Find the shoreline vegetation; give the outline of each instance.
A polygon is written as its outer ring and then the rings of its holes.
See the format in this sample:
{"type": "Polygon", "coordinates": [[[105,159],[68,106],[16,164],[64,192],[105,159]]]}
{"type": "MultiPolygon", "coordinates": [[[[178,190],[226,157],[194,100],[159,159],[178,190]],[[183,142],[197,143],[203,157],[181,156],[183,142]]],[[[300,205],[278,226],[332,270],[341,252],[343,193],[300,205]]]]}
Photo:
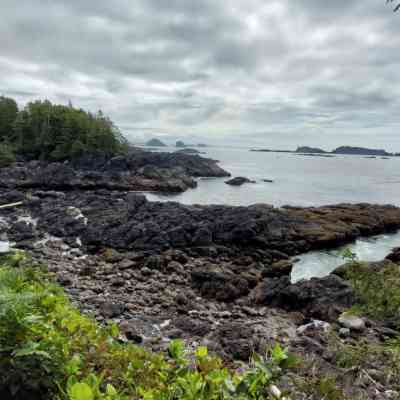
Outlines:
{"type": "Polygon", "coordinates": [[[34,265],[20,252],[1,257],[0,276],[0,350],[1,354],[0,369],[0,392],[2,399],[63,399],[67,400],[190,399],[257,399],[270,397],[269,393],[278,394],[279,390],[274,384],[285,370],[295,361],[278,345],[270,349],[263,357],[255,355],[250,363],[240,369],[228,368],[221,359],[208,354],[207,347],[198,346],[192,353],[185,348],[183,342],[178,340],[170,342],[167,354],[150,353],[137,345],[126,343],[116,325],[112,324],[102,327],[89,317],[83,315],[73,307],[59,286],[53,283],[51,277],[42,266],[34,265]]]}

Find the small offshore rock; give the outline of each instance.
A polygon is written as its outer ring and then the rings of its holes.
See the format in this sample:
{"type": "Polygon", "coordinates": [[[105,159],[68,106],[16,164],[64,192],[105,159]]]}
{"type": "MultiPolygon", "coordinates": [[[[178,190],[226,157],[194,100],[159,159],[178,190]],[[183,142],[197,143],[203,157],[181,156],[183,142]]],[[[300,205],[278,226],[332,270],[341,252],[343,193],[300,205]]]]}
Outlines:
{"type": "Polygon", "coordinates": [[[236,177],[224,182],[227,184],[233,186],[240,186],[246,183],[256,183],[256,182],[244,177],[236,177]]]}

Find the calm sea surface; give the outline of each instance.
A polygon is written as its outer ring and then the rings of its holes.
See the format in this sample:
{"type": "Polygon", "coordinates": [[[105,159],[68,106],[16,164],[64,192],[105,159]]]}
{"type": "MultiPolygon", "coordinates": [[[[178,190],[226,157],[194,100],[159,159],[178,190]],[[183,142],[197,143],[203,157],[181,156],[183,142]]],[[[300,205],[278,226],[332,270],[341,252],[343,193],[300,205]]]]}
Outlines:
{"type": "Polygon", "coordinates": [[[243,176],[258,182],[254,184],[246,184],[240,187],[232,187],[224,183],[225,179],[200,179],[197,188],[178,195],[170,196],[149,195],[149,199],[163,201],[171,200],[187,204],[214,204],[247,205],[258,203],[267,203],[280,206],[285,204],[307,206],[332,204],[344,202],[363,202],[400,205],[400,158],[382,159],[380,157],[373,159],[360,156],[339,156],[332,158],[315,157],[284,153],[273,153],[251,152],[246,149],[237,149],[207,148],[204,156],[219,160],[221,166],[234,176],[243,176]],[[262,179],[272,179],[275,183],[264,183],[262,179]]]}
{"type": "MultiPolygon", "coordinates": [[[[368,158],[361,156],[337,156],[333,158],[325,158],[283,153],[273,153],[251,152],[247,149],[207,148],[204,156],[219,160],[221,166],[235,176],[243,176],[256,181],[256,184],[246,184],[240,187],[231,187],[223,182],[227,179],[200,179],[198,188],[181,194],[172,196],[148,195],[149,200],[164,201],[175,201],[187,204],[214,204],[247,205],[258,203],[268,203],[278,207],[284,205],[315,206],[346,202],[355,203],[363,202],[400,205],[400,157],[388,159],[376,158],[368,158]],[[272,179],[275,183],[264,183],[262,179],[272,179]]],[[[295,266],[292,276],[293,280],[305,279],[315,276],[325,276],[343,262],[338,250],[322,252],[313,252],[303,255],[295,266]]],[[[350,246],[360,260],[373,261],[382,260],[393,247],[400,246],[400,233],[392,235],[383,235],[372,238],[358,240],[350,246]]]]}

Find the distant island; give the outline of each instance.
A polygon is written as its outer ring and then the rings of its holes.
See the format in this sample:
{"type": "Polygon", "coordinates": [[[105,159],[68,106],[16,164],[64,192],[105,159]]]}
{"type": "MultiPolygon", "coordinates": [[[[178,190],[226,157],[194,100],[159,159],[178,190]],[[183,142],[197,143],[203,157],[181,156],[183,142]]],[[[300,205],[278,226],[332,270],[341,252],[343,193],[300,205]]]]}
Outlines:
{"type": "Polygon", "coordinates": [[[322,154],[327,153],[327,152],[319,148],[310,147],[306,146],[301,146],[303,147],[299,147],[296,149],[296,153],[301,153],[318,154],[322,154]]]}
{"type": "Polygon", "coordinates": [[[329,152],[319,148],[306,146],[300,146],[295,151],[287,150],[265,149],[252,149],[249,151],[258,152],[288,153],[302,154],[305,155],[319,155],[323,156],[334,155],[349,155],[372,156],[391,157],[396,156],[400,156],[400,153],[390,153],[382,149],[373,149],[361,147],[341,146],[329,152]]]}
{"type": "Polygon", "coordinates": [[[150,140],[144,144],[149,147],[167,147],[167,145],[160,140],[155,138],[150,140]]]}
{"type": "Polygon", "coordinates": [[[179,148],[183,148],[187,147],[185,143],[184,142],[179,140],[179,141],[176,142],[176,147],[179,148]]]}
{"type": "Polygon", "coordinates": [[[341,146],[331,152],[334,154],[357,155],[379,156],[393,156],[393,154],[389,153],[382,149],[371,149],[359,147],[341,146]]]}

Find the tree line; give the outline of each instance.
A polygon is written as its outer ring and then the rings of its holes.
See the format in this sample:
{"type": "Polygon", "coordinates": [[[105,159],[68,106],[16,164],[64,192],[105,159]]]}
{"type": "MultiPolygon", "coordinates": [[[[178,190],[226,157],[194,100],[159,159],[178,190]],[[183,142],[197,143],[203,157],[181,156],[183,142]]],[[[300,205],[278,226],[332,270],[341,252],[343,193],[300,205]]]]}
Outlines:
{"type": "Polygon", "coordinates": [[[86,154],[99,154],[109,157],[126,152],[127,148],[127,142],[113,122],[100,111],[95,114],[73,107],[71,103],[67,106],[52,104],[49,100],[29,102],[21,111],[14,99],[1,96],[0,101],[0,166],[8,165],[17,158],[26,160],[63,161],[80,157],[86,154]]]}

